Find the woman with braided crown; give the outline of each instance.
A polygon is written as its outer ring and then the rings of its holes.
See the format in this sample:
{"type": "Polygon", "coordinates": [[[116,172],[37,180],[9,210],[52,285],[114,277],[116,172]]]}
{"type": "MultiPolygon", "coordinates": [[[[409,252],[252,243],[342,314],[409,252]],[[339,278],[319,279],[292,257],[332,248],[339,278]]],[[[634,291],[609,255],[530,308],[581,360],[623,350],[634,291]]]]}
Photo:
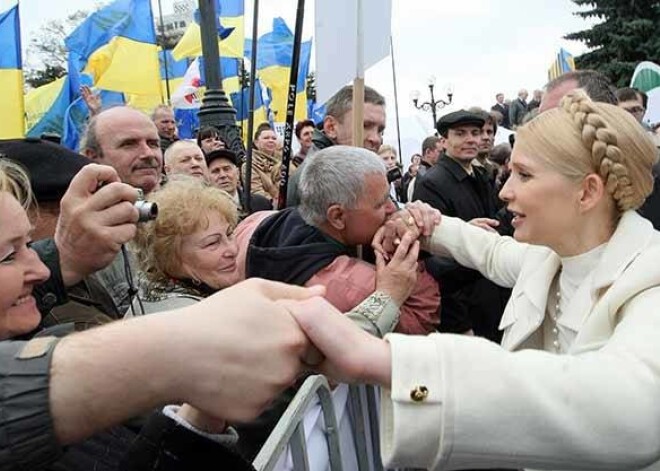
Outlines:
{"type": "MultiPolygon", "coordinates": [[[[501,322],[504,335],[501,346],[480,338],[442,334],[418,337],[389,334],[384,341],[363,334],[337,316],[320,315],[312,309],[294,313],[298,321],[325,357],[315,368],[339,380],[376,383],[384,386],[381,407],[381,441],[385,466],[436,469],[496,468],[579,469],[660,469],[660,233],[635,212],[652,189],[651,168],[656,159],[656,149],[631,115],[612,105],[592,103],[581,90],[563,99],[561,107],[544,113],[519,129],[511,162],[512,174],[500,194],[514,215],[515,238],[506,237],[447,216],[421,245],[434,254],[449,256],[503,286],[514,288],[501,322]]],[[[391,223],[374,248],[386,252],[407,230],[405,223],[391,223]]]]}

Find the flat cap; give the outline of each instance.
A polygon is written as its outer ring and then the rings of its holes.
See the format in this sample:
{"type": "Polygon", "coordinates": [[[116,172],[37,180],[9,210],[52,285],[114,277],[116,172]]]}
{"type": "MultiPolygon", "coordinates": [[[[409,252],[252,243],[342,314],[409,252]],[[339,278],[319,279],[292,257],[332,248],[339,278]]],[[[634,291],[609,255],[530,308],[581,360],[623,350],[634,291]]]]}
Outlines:
{"type": "Polygon", "coordinates": [[[0,155],[20,164],[28,173],[32,189],[37,202],[59,201],[66,191],[71,181],[81,168],[90,163],[89,159],[62,146],[49,141],[36,138],[27,138],[23,139],[0,140],[0,155]]]}
{"type": "Polygon", "coordinates": [[[213,160],[220,159],[225,159],[231,162],[238,167],[238,159],[235,153],[228,149],[218,149],[212,151],[207,154],[206,159],[207,165],[210,165],[213,160]]]}
{"type": "Polygon", "coordinates": [[[436,127],[439,134],[446,137],[448,130],[455,127],[465,125],[474,125],[480,127],[484,127],[485,121],[480,115],[463,110],[459,110],[443,116],[438,120],[436,127]]]}

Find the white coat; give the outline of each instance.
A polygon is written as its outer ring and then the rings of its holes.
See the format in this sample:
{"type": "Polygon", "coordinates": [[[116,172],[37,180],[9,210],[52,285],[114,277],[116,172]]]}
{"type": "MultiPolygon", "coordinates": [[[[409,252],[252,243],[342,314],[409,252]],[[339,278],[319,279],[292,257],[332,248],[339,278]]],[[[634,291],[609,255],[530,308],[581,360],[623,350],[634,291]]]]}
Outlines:
{"type": "Polygon", "coordinates": [[[560,266],[559,256],[548,248],[528,245],[480,229],[454,218],[444,217],[430,240],[431,252],[454,257],[460,264],[476,269],[494,282],[514,289],[500,326],[504,331],[502,346],[478,338],[443,334],[420,337],[388,335],[392,350],[392,390],[383,392],[381,420],[382,456],[387,467],[410,466],[432,469],[495,468],[582,469],[617,470],[645,468],[660,471],[660,235],[648,221],[631,211],[624,213],[597,266],[588,289],[579,289],[558,322],[576,333],[565,355],[540,350],[539,332],[544,321],[549,288],[560,266]]]}

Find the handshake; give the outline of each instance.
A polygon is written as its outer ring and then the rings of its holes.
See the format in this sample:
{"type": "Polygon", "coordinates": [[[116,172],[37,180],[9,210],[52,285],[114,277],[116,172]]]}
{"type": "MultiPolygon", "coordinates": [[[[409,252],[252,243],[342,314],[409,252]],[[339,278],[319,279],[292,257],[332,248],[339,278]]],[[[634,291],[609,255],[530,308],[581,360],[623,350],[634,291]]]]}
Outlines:
{"type": "Polygon", "coordinates": [[[248,421],[256,416],[282,391],[295,383],[296,379],[305,372],[314,371],[321,373],[338,382],[356,382],[377,384],[388,386],[390,373],[389,348],[386,342],[363,331],[323,298],[326,289],[321,286],[306,288],[258,279],[250,279],[211,296],[177,314],[179,320],[175,343],[187,344],[188,348],[176,349],[184,355],[179,362],[187,368],[179,373],[187,379],[178,382],[184,387],[175,395],[208,414],[229,421],[248,421]]]}

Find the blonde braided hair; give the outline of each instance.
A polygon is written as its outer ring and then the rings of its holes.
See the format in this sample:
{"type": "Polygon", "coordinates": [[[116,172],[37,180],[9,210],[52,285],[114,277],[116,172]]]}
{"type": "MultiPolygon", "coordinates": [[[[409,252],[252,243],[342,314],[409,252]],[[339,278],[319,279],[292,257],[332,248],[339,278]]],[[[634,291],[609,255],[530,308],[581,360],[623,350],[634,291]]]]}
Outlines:
{"type": "Polygon", "coordinates": [[[591,153],[593,167],[597,170],[604,182],[607,190],[613,198],[621,212],[638,207],[643,203],[645,197],[635,191],[629,174],[627,159],[619,147],[617,133],[612,129],[601,115],[585,92],[581,90],[576,90],[564,96],[560,105],[563,110],[571,115],[573,122],[581,131],[581,137],[584,145],[591,153]]]}

